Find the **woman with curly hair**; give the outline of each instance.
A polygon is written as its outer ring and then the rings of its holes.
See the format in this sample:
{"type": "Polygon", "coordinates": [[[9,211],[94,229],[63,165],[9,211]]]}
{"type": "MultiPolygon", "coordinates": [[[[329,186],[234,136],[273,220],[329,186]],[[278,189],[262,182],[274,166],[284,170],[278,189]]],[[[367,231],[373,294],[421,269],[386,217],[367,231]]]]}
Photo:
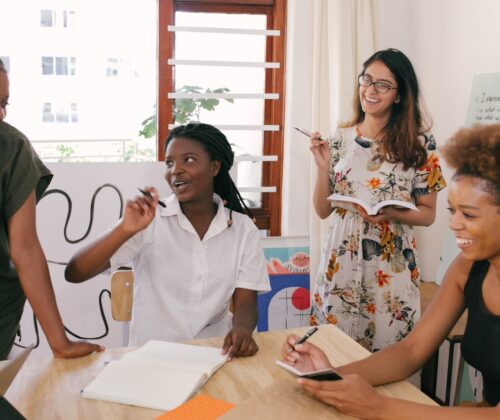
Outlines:
{"type": "MultiPolygon", "coordinates": [[[[500,419],[500,124],[461,129],[444,147],[443,154],[446,160],[455,171],[449,190],[448,199],[450,216],[449,225],[455,235],[457,244],[461,251],[447,270],[441,287],[421,319],[410,334],[403,340],[363,360],[337,368],[343,380],[332,382],[301,380],[301,386],[321,400],[336,407],[344,413],[364,419],[481,419],[500,419]],[[468,312],[467,323],[461,349],[464,359],[483,374],[483,401],[463,407],[450,408],[426,406],[381,395],[374,390],[372,386],[403,380],[418,370],[438,348],[466,308],[468,312]]],[[[292,347],[297,337],[289,336],[283,347],[282,354],[285,361],[301,370],[312,370],[330,367],[330,363],[322,351],[310,343],[292,347]]]]}
{"type": "Polygon", "coordinates": [[[321,140],[318,132],[313,134],[310,147],[317,166],[317,174],[313,200],[316,213],[323,219],[333,213],[329,232],[324,247],[316,281],[311,319],[311,325],[326,323],[335,324],[370,351],[375,351],[399,341],[409,333],[420,316],[420,299],[419,288],[421,273],[413,226],[429,226],[434,222],[437,192],[445,187],[433,137],[428,128],[421,107],[418,81],[410,60],[400,50],[388,49],[374,54],[364,63],[354,101],[354,115],[351,121],[338,129],[331,139],[321,140]],[[394,206],[383,207],[376,215],[369,215],[361,206],[333,207],[328,198],[332,193],[362,199],[372,205],[388,200],[396,200],[415,204],[417,211],[394,206]]]}

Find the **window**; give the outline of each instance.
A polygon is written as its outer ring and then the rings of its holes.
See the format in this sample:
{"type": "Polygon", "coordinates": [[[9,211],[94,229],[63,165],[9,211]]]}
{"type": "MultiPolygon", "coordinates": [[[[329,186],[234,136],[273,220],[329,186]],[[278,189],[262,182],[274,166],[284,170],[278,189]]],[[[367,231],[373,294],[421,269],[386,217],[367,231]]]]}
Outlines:
{"type": "Polygon", "coordinates": [[[51,103],[45,103],[43,104],[42,117],[42,121],[45,122],[53,122],[55,121],[55,117],[53,113],[52,112],[52,107],[51,103]]]}
{"type": "Polygon", "coordinates": [[[107,58],[106,77],[136,77],[138,76],[137,72],[134,67],[132,59],[116,58],[107,58]]]}
{"type": "Polygon", "coordinates": [[[40,21],[40,26],[43,27],[54,27],[55,25],[56,18],[54,10],[41,10],[40,12],[41,16],[40,21]]]}
{"type": "Polygon", "coordinates": [[[61,12],[63,16],[62,22],[62,26],[65,28],[70,28],[75,26],[75,11],[69,11],[65,10],[61,12]]]}
{"type": "Polygon", "coordinates": [[[44,102],[42,109],[42,121],[46,123],[78,123],[78,110],[77,103],[57,103],[54,105],[50,102],[44,102]]]}
{"type": "Polygon", "coordinates": [[[75,11],[69,10],[40,10],[40,26],[54,28],[58,26],[58,25],[63,28],[69,28],[74,27],[75,19],[75,11]],[[59,17],[59,19],[56,18],[59,17]]]}
{"type": "Polygon", "coordinates": [[[4,64],[4,66],[8,73],[9,71],[10,73],[10,60],[9,56],[0,56],[0,58],[4,64]]]}
{"type": "Polygon", "coordinates": [[[257,225],[272,235],[280,235],[282,158],[283,152],[284,86],[285,0],[240,0],[236,2],[227,0],[160,0],[159,21],[159,87],[158,112],[159,142],[158,147],[160,160],[164,158],[163,142],[172,126],[194,120],[199,120],[218,126],[226,135],[232,144],[238,161],[237,180],[238,187],[257,219],[257,225]]]}
{"type": "Polygon", "coordinates": [[[42,74],[45,75],[50,75],[54,74],[54,62],[53,57],[42,57],[42,74]]]}
{"type": "Polygon", "coordinates": [[[76,57],[42,57],[42,75],[69,75],[74,76],[76,72],[76,57]]]}
{"type": "Polygon", "coordinates": [[[155,111],[157,96],[157,40],[158,0],[112,0],[100,1],[51,0],[47,1],[0,1],[0,20],[9,36],[4,36],[0,43],[0,56],[9,56],[11,75],[11,101],[7,121],[22,130],[29,130],[29,139],[44,162],[87,162],[157,161],[157,151],[155,111]],[[117,59],[115,76],[107,76],[108,57],[117,59]],[[35,42],[39,55],[27,54],[26,45],[35,42]]]}

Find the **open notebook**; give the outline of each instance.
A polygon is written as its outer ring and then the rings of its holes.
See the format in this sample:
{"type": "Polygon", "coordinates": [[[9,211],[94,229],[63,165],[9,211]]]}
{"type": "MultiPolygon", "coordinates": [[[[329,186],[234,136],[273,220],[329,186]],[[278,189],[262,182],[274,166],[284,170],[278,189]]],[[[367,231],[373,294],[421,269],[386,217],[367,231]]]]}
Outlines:
{"type": "Polygon", "coordinates": [[[341,195],[335,193],[326,198],[332,202],[332,207],[339,207],[348,210],[357,212],[353,204],[357,204],[364,208],[368,215],[375,215],[379,212],[381,208],[388,206],[394,206],[397,208],[404,208],[412,210],[419,211],[417,207],[411,202],[404,201],[398,200],[385,200],[375,204],[371,205],[366,201],[360,198],[341,195]]]}
{"type": "Polygon", "coordinates": [[[99,374],[82,392],[82,397],[163,410],[170,410],[180,405],[188,399],[225,363],[227,356],[221,354],[221,348],[205,347],[158,341],[149,341],[139,349],[125,354],[120,361],[111,361],[99,374]]]}

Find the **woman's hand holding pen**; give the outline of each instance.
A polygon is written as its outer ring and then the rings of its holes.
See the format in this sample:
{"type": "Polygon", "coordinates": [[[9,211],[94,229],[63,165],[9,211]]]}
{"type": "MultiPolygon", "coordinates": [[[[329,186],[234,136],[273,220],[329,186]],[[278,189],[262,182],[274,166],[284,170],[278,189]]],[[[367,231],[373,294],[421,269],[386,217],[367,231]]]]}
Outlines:
{"type": "MultiPolygon", "coordinates": [[[[342,380],[330,381],[319,381],[302,378],[296,379],[301,387],[314,397],[330,405],[334,406],[343,413],[360,419],[377,418],[376,414],[383,413],[387,398],[378,393],[367,381],[358,375],[348,374],[342,374],[342,380]]],[[[326,369],[332,367],[325,353],[312,343],[306,341],[302,344],[294,344],[301,338],[296,335],[289,335],[282,347],[281,354],[284,361],[302,372],[326,369]]]]}
{"type": "Polygon", "coordinates": [[[296,335],[288,335],[286,342],[283,344],[281,353],[282,357],[285,362],[301,371],[313,371],[332,367],[325,353],[313,344],[306,341],[302,344],[294,344],[301,338],[296,335]]]}
{"type": "Polygon", "coordinates": [[[143,194],[142,196],[138,196],[133,200],[129,200],[126,205],[125,211],[122,223],[122,228],[128,233],[132,235],[142,230],[148,226],[154,218],[158,204],[158,192],[155,188],[149,187],[143,190],[149,194],[143,194]]]}
{"type": "Polygon", "coordinates": [[[330,153],[329,146],[328,142],[322,139],[319,132],[313,132],[310,138],[310,149],[312,153],[319,170],[326,171],[330,171],[330,153]]]}

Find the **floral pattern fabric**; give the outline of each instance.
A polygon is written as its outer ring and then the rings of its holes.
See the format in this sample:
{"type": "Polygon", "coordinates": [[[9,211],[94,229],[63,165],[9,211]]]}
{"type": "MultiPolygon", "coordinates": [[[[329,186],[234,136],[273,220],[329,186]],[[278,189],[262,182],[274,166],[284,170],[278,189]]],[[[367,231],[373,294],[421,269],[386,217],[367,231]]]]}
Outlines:
{"type": "MultiPolygon", "coordinates": [[[[420,273],[416,244],[412,226],[393,221],[376,224],[365,222],[356,212],[346,208],[335,207],[333,213],[330,228],[324,245],[315,288],[310,323],[314,325],[326,323],[335,324],[370,351],[376,351],[402,339],[409,333],[420,316],[420,297],[419,293],[420,273]]],[[[417,198],[443,189],[446,185],[442,176],[433,136],[429,134],[421,138],[427,152],[427,161],[422,167],[404,170],[402,164],[386,162],[377,142],[359,135],[355,127],[339,129],[329,141],[332,161],[330,176],[331,192],[361,198],[373,205],[381,201],[392,199],[415,202],[417,198]]]]}

